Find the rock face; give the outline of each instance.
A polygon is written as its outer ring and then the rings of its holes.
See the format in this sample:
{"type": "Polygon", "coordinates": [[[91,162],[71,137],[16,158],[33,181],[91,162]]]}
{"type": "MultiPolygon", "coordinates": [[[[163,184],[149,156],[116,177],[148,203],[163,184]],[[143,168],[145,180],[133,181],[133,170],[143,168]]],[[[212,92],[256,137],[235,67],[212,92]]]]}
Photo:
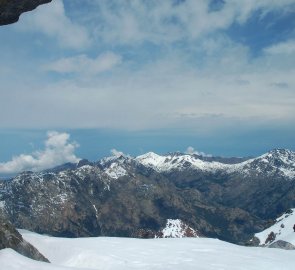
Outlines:
{"type": "Polygon", "coordinates": [[[23,255],[32,259],[45,262],[49,262],[47,258],[46,258],[33,246],[29,243],[24,240],[19,232],[15,229],[11,223],[6,220],[0,215],[0,249],[9,248],[13,249],[19,253],[23,255]]]}
{"type": "Polygon", "coordinates": [[[288,250],[295,250],[295,246],[288,242],[281,240],[279,240],[275,242],[268,246],[270,248],[278,248],[288,250]]]}
{"type": "Polygon", "coordinates": [[[24,172],[9,181],[0,181],[0,206],[15,226],[38,232],[59,236],[75,237],[80,236],[95,236],[156,237],[167,225],[167,220],[179,220],[186,226],[188,235],[193,231],[198,235],[218,238],[222,240],[243,244],[255,233],[269,227],[269,221],[295,205],[295,180],[294,176],[295,156],[293,152],[286,150],[275,150],[257,158],[248,160],[213,158],[206,160],[194,155],[188,155],[177,153],[161,156],[151,153],[135,158],[123,156],[106,158],[94,163],[84,160],[77,164],[70,164],[40,173],[24,172]]]}
{"type": "Polygon", "coordinates": [[[0,0],[0,25],[5,25],[17,22],[19,18],[20,15],[25,12],[30,11],[34,9],[39,5],[51,2],[53,0],[0,0]]]}

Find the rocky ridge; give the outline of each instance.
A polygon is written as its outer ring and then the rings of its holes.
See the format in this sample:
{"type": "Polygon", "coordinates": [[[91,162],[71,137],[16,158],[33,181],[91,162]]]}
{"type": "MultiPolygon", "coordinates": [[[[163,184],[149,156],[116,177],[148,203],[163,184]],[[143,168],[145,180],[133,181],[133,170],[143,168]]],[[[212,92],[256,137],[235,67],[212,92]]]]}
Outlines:
{"type": "Polygon", "coordinates": [[[23,255],[32,259],[45,262],[49,262],[47,258],[46,258],[33,246],[29,243],[23,239],[22,235],[16,230],[12,224],[8,221],[0,214],[0,250],[6,248],[10,248],[23,255]]]}
{"type": "Polygon", "coordinates": [[[284,149],[275,149],[259,157],[246,160],[236,158],[234,162],[229,163],[229,161],[234,159],[220,158],[208,158],[204,159],[197,155],[174,153],[162,156],[151,152],[140,156],[136,158],[138,162],[157,171],[167,173],[173,171],[187,170],[189,168],[196,170],[211,172],[222,171],[228,173],[239,173],[244,175],[245,177],[250,176],[267,176],[282,177],[291,179],[295,179],[295,155],[292,151],[284,149]]]}

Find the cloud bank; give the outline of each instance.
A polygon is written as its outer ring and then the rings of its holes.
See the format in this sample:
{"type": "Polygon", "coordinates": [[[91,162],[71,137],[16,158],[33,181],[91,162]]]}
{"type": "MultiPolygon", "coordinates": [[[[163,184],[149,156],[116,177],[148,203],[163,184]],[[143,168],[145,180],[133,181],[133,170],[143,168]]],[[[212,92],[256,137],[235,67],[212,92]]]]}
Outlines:
{"type": "Polygon", "coordinates": [[[295,12],[295,0],[272,1],[268,0],[195,1],[153,0],[148,1],[102,0],[66,1],[56,0],[51,4],[42,6],[21,19],[20,23],[7,34],[7,38],[24,33],[24,38],[33,33],[24,44],[24,48],[15,47],[12,54],[4,43],[0,43],[0,66],[1,94],[0,105],[2,112],[0,116],[0,128],[102,128],[132,130],[176,129],[212,133],[222,129],[228,132],[237,127],[248,127],[273,126],[276,122],[288,126],[295,125],[295,70],[294,59],[295,55],[293,19],[288,17],[295,12]],[[257,27],[257,36],[248,34],[257,27]],[[273,29],[265,39],[266,29],[273,29]],[[286,17],[285,24],[276,23],[286,17]],[[263,41],[259,51],[255,46],[263,41]],[[26,115],[26,122],[19,116],[26,115]]]}
{"type": "Polygon", "coordinates": [[[34,171],[39,171],[53,167],[67,162],[71,162],[75,163],[81,160],[74,154],[75,150],[78,146],[78,144],[74,142],[70,142],[70,135],[67,133],[61,133],[53,131],[47,132],[47,139],[45,142],[45,149],[43,150],[36,151],[30,154],[22,154],[18,156],[12,158],[12,160],[4,163],[0,163],[0,173],[5,174],[12,174],[27,170],[34,171]]]}

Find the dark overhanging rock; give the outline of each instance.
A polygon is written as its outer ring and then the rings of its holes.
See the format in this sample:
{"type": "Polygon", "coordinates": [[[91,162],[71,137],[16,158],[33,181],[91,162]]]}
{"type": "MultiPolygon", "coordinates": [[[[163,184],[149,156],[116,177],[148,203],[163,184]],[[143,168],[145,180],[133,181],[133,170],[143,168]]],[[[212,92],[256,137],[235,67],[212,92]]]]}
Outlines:
{"type": "Polygon", "coordinates": [[[0,210],[0,249],[10,248],[23,255],[27,257],[38,261],[49,262],[49,260],[40,253],[36,248],[26,241],[24,240],[22,236],[14,227],[8,220],[7,221],[0,210]]]}
{"type": "Polygon", "coordinates": [[[30,11],[34,9],[40,5],[43,4],[51,2],[53,0],[0,0],[0,25],[5,25],[14,23],[18,21],[21,14],[25,12],[30,11]]]}

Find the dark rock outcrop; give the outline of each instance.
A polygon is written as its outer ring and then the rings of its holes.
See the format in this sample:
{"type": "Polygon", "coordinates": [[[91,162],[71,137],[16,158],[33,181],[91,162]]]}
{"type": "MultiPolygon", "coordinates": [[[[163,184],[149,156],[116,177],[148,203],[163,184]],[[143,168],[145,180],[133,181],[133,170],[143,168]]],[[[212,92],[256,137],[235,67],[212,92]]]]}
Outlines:
{"type": "Polygon", "coordinates": [[[25,256],[38,261],[49,262],[47,258],[46,258],[33,246],[22,238],[21,234],[17,231],[11,223],[5,219],[0,215],[0,249],[9,248],[10,248],[25,256]]]}
{"type": "Polygon", "coordinates": [[[256,237],[254,235],[254,237],[250,239],[250,240],[245,243],[246,246],[255,247],[259,246],[260,242],[260,240],[256,237]]]}
{"type": "Polygon", "coordinates": [[[51,2],[53,0],[0,0],[0,25],[5,25],[17,22],[19,18],[20,15],[25,12],[30,11],[34,9],[40,5],[43,4],[51,2]]]}
{"type": "Polygon", "coordinates": [[[275,242],[268,246],[270,248],[276,248],[288,250],[295,250],[295,246],[288,242],[281,240],[279,240],[275,242]]]}

